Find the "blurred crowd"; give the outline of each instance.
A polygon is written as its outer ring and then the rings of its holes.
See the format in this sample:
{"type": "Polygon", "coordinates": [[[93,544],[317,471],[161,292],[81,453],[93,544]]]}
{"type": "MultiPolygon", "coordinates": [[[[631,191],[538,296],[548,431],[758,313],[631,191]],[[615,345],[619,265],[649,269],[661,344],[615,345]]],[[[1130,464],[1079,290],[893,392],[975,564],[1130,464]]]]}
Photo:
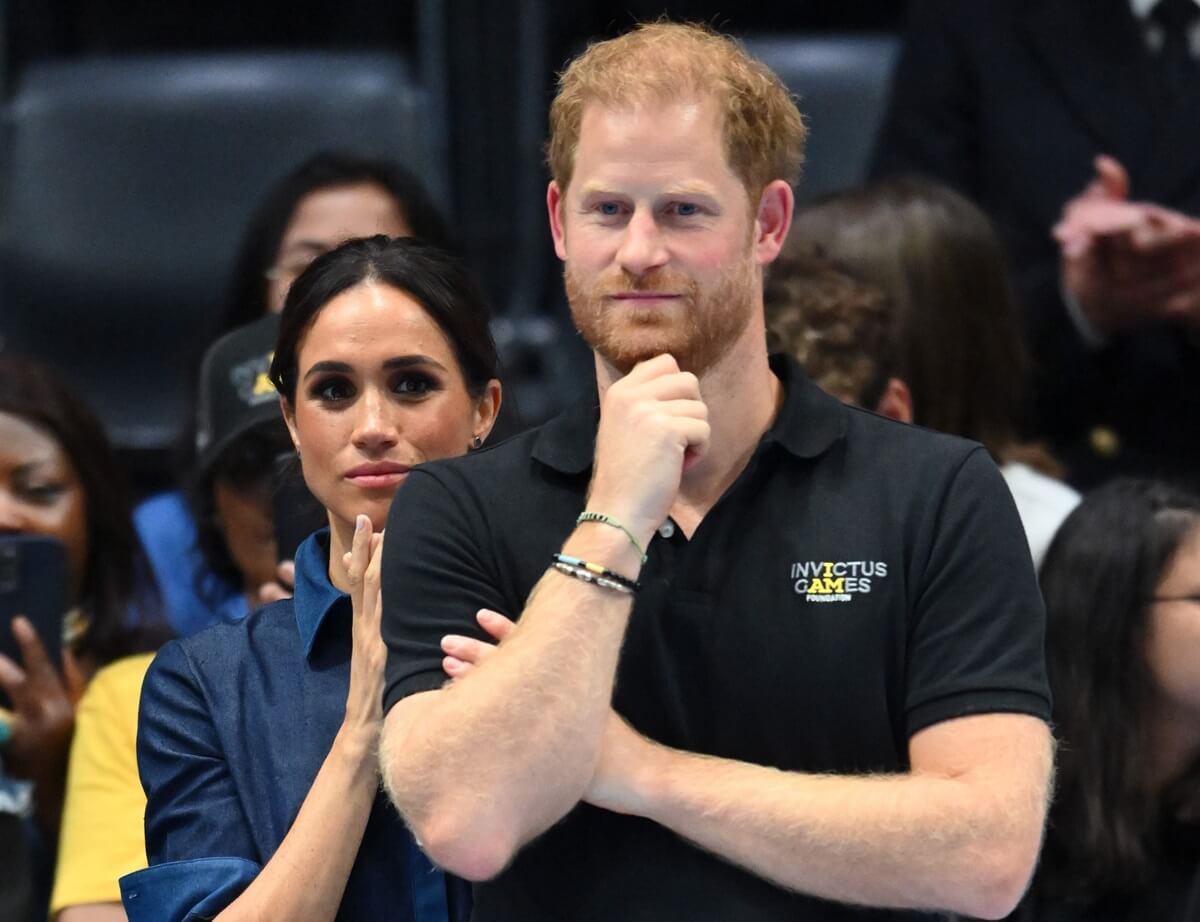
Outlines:
{"type": "MultiPolygon", "coordinates": [[[[504,402],[485,298],[424,178],[403,165],[345,149],[318,152],[262,192],[230,268],[217,338],[178,360],[192,378],[175,483],[147,495],[127,474],[96,416],[46,356],[0,354],[0,720],[0,919],[214,918],[234,904],[262,919],[294,879],[259,873],[275,853],[304,848],[290,829],[354,841],[330,905],[345,918],[377,918],[378,907],[412,899],[422,920],[467,919],[470,887],[431,864],[363,766],[381,689],[360,664],[382,654],[369,565],[395,489],[411,465],[471,452],[523,429],[504,402]],[[123,875],[206,853],[219,840],[262,859],[195,871],[171,884],[180,895],[161,903],[153,876],[119,887],[123,875]],[[391,426],[405,428],[406,462],[340,469],[343,448],[387,441],[391,426]],[[379,492],[375,505],[356,509],[342,497],[343,480],[379,492]],[[198,638],[185,655],[173,644],[157,659],[155,685],[142,686],[157,651],[172,638],[198,638]],[[204,775],[216,760],[227,764],[223,789],[204,775]],[[340,405],[379,406],[353,418],[340,405]]],[[[769,349],[790,354],[828,395],[877,415],[981,443],[1011,490],[1046,607],[1046,653],[1058,750],[1056,791],[1034,884],[1014,920],[1200,920],[1200,487],[1194,467],[1200,452],[1200,4],[1191,0],[914,0],[873,161],[863,182],[797,206],[782,254],[765,271],[763,298],[769,349]]]]}

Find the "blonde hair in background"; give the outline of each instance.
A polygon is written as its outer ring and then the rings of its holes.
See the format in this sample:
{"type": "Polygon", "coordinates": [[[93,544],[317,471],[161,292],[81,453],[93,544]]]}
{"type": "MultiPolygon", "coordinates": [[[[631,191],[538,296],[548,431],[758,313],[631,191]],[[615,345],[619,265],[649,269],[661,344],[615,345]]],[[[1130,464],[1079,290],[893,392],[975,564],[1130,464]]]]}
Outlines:
{"type": "Polygon", "coordinates": [[[744,185],[754,208],[764,187],[778,178],[795,184],[803,158],[806,128],[791,93],[771,69],[751,57],[731,38],[702,25],[659,21],[641,24],[620,37],[592,44],[560,74],[558,91],[550,110],[550,134],[546,156],[553,178],[564,193],[571,180],[584,109],[591,103],[613,108],[645,105],[690,97],[714,96],[720,109],[726,160],[744,185]]]}

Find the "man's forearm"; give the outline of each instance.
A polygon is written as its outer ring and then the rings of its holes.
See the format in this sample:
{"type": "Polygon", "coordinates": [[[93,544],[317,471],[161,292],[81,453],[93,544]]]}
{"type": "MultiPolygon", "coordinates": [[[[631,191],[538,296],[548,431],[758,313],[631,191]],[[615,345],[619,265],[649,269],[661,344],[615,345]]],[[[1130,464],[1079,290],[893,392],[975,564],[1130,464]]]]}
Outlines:
{"type": "Polygon", "coordinates": [[[993,918],[1008,915],[1024,888],[1036,857],[1046,803],[1051,754],[1048,733],[1035,734],[1021,760],[1028,760],[1028,771],[998,764],[973,774],[954,775],[925,773],[871,776],[806,775],[664,749],[643,761],[626,803],[617,808],[647,817],[716,854],[782,886],[827,899],[880,907],[937,909],[993,918]]]}
{"type": "MultiPolygon", "coordinates": [[[[384,730],[383,755],[389,792],[433,859],[466,878],[494,876],[520,846],[560,819],[577,803],[591,780],[611,699],[619,651],[631,609],[631,596],[590,585],[552,570],[537,584],[516,629],[483,664],[466,677],[431,695],[415,720],[398,713],[403,703],[389,714],[384,730]]],[[[583,529],[566,542],[568,553],[636,573],[636,564],[621,533],[609,534],[593,527],[583,529]]]]}

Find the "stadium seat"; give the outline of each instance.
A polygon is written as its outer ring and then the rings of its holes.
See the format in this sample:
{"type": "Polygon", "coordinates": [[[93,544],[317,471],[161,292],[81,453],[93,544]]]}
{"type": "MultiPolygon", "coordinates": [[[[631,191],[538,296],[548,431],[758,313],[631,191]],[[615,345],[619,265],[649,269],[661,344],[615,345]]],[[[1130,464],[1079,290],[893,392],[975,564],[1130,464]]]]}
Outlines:
{"type": "Polygon", "coordinates": [[[59,366],[98,410],[117,446],[129,453],[162,452],[178,437],[194,359],[213,334],[238,238],[254,205],[265,188],[318,148],[347,148],[399,159],[425,178],[434,191],[447,188],[439,140],[427,138],[431,107],[405,58],[387,53],[265,53],[153,56],[52,61],[34,64],[22,75],[4,110],[5,134],[0,171],[0,332],[6,349],[32,354],[59,366]]]}
{"type": "Polygon", "coordinates": [[[749,52],[769,65],[799,97],[800,110],[805,114],[810,131],[805,165],[797,196],[802,201],[863,181],[888,97],[889,82],[900,45],[897,36],[879,34],[847,35],[762,35],[749,38],[744,42],[749,52]]]}

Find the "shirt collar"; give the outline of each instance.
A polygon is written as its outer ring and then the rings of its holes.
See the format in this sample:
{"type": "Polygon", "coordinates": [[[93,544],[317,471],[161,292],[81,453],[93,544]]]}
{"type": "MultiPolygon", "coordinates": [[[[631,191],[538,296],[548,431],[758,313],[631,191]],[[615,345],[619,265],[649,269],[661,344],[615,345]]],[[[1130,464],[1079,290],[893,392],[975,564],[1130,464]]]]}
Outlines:
{"type": "Polygon", "coordinates": [[[770,367],[784,388],[784,400],[774,423],[764,437],[764,443],[777,443],[795,457],[814,458],[822,454],[845,436],[848,410],[840,401],[823,391],[810,381],[795,358],[788,354],[778,353],[770,356],[770,367]]]}
{"type": "Polygon", "coordinates": [[[317,635],[332,610],[349,596],[333,586],[328,577],[329,529],[321,529],[306,539],[298,548],[295,560],[295,581],[294,604],[295,617],[304,655],[310,657],[315,644],[317,635]]]}
{"type": "MultiPolygon", "coordinates": [[[[807,378],[793,357],[781,353],[770,356],[770,368],[784,387],[784,400],[774,424],[764,437],[764,443],[777,443],[796,457],[818,457],[845,435],[847,410],[839,401],[822,391],[807,378]]],[[[597,398],[593,394],[578,401],[560,415],[542,427],[536,438],[532,452],[534,459],[563,474],[581,474],[589,470],[593,460],[596,429],[600,417],[597,398]]]]}

